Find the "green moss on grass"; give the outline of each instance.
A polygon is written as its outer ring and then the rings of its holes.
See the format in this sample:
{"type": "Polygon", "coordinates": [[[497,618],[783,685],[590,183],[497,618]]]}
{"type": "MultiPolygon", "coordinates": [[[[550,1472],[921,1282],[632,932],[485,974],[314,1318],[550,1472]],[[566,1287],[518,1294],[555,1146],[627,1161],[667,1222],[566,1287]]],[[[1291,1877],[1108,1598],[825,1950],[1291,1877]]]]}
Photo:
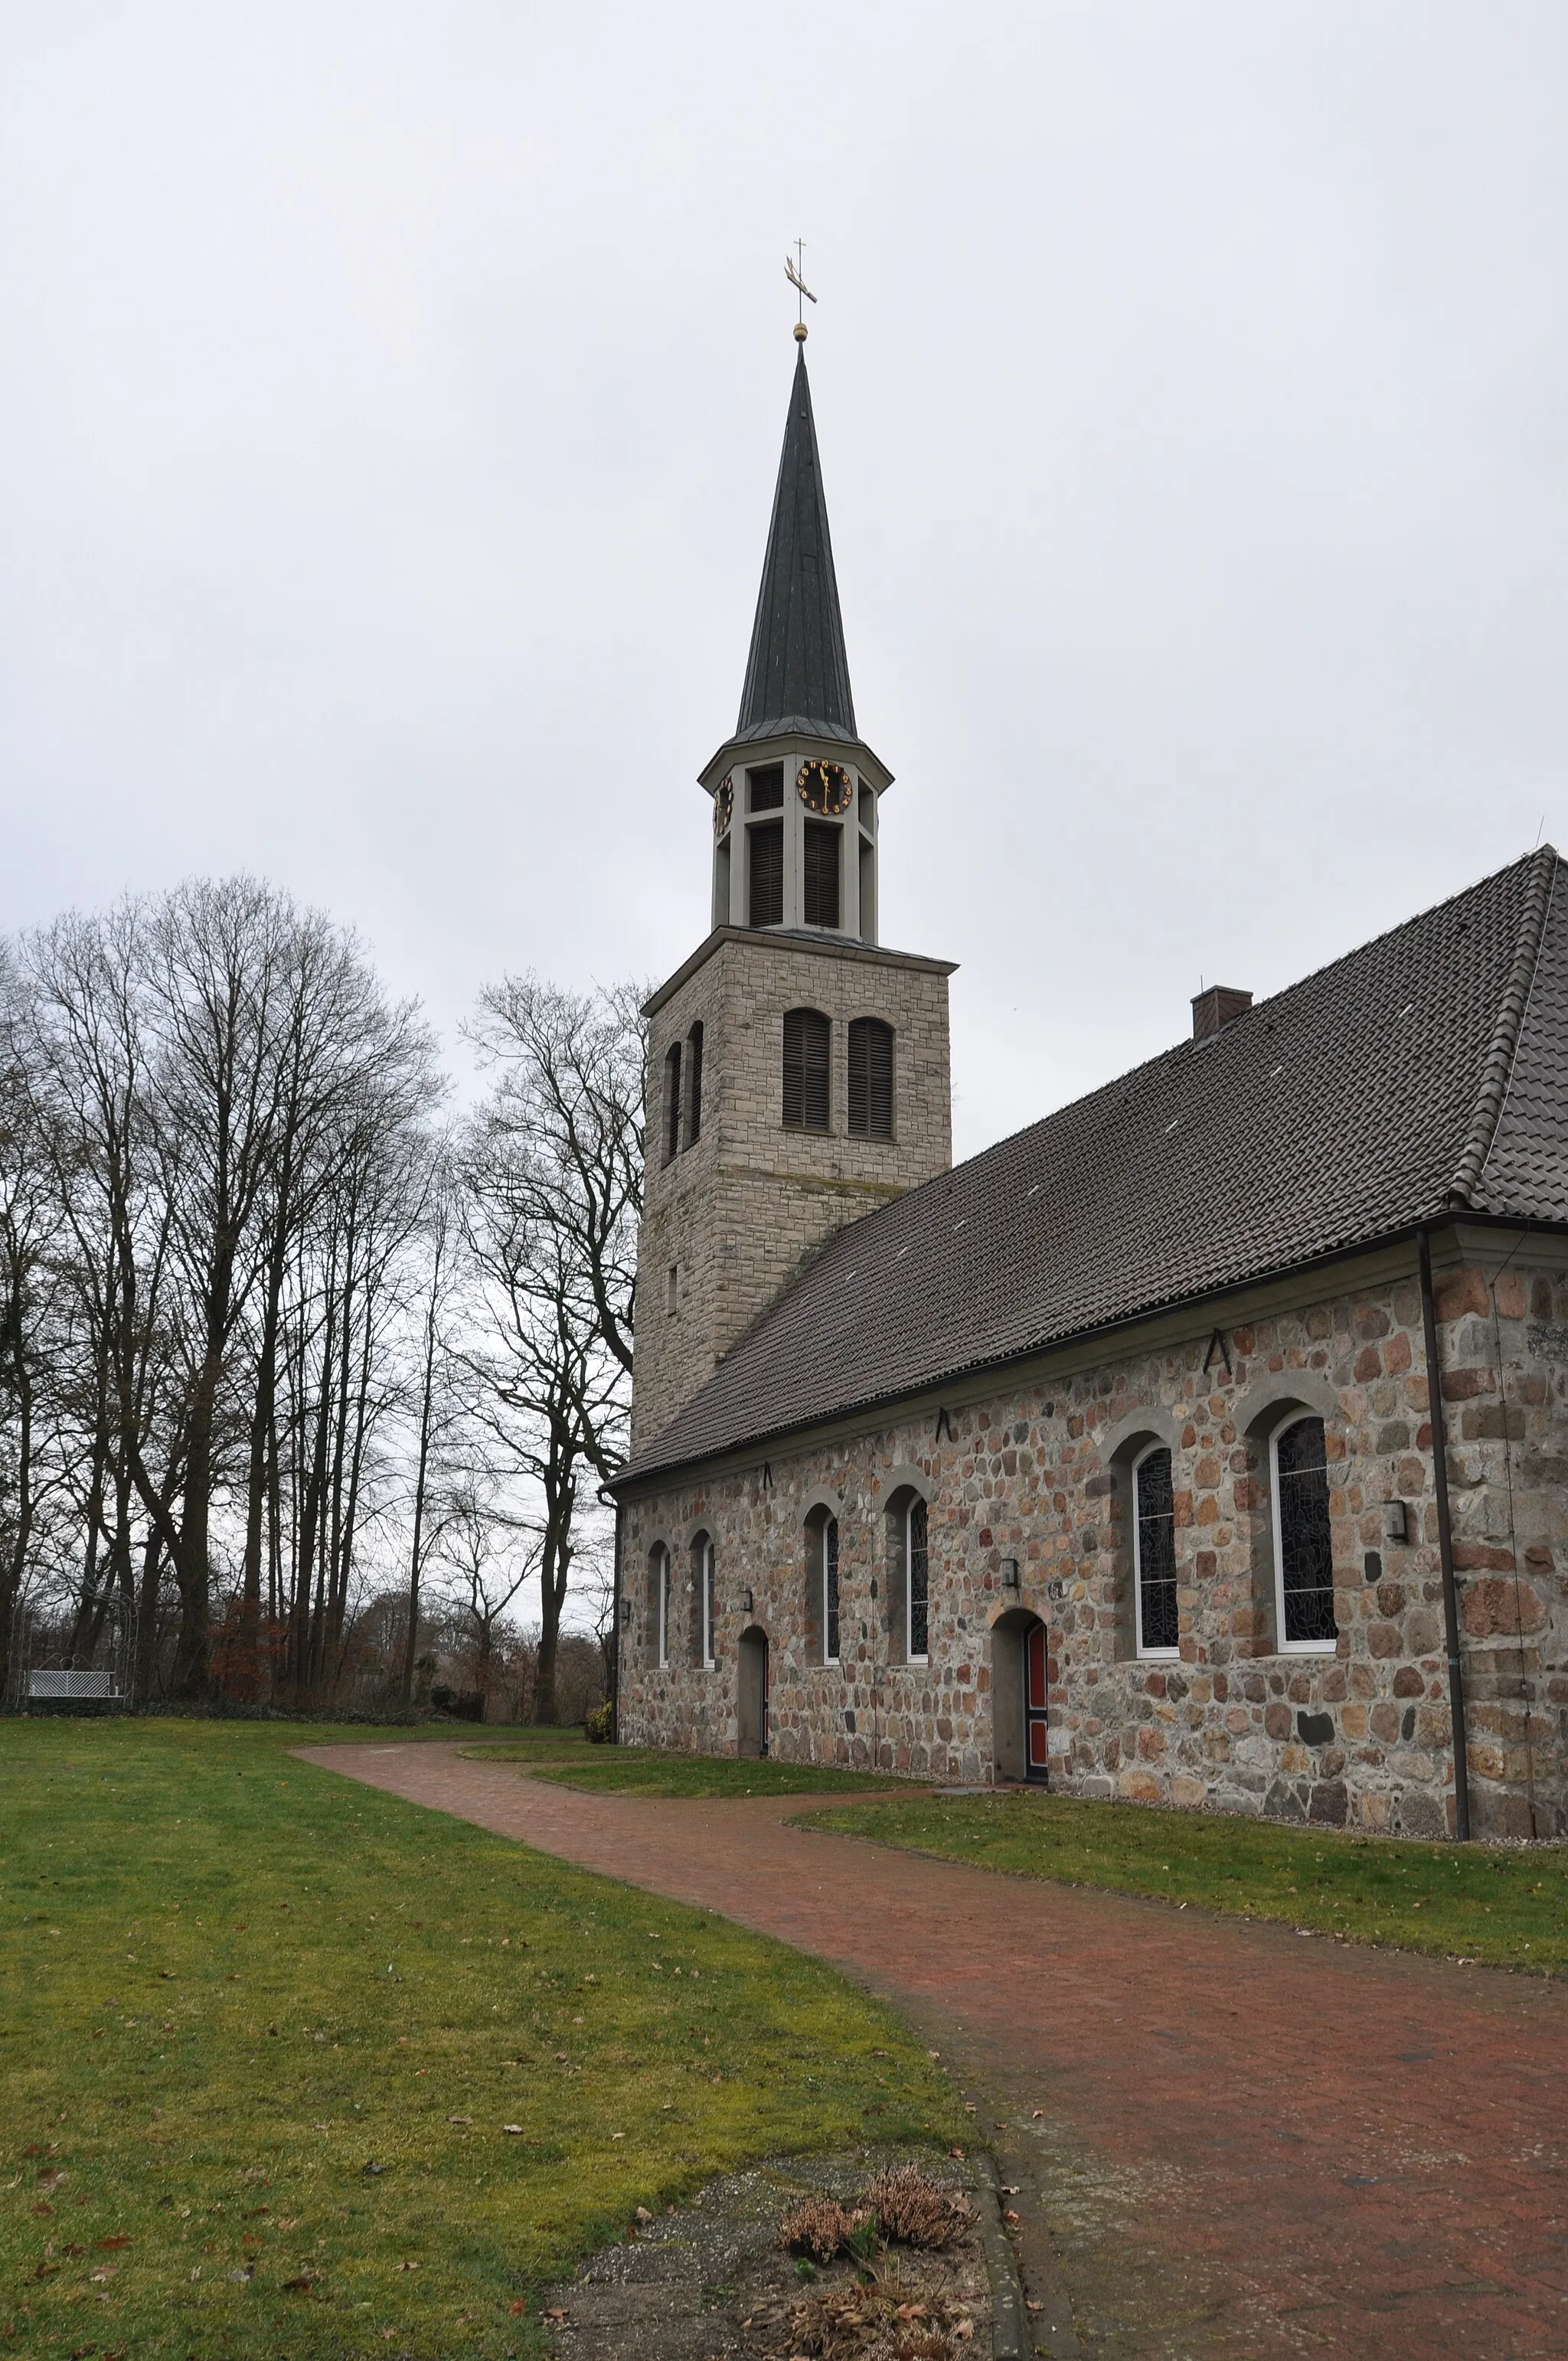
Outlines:
{"type": "Polygon", "coordinates": [[[123,2353],[134,2360],[332,2361],[374,2354],[506,2356],[532,2351],[532,2292],[630,2220],[758,2154],[875,2138],[952,2138],[960,2120],[950,2087],[887,2013],[821,1966],[712,1916],[672,1905],[291,1759],[285,1749],[340,1733],[279,1725],[24,1720],[0,1723],[0,2353],[123,2353]]]}
{"type": "Polygon", "coordinates": [[[1080,1800],[1015,1790],[991,1796],[867,1803],[813,1814],[808,1824],[1000,1871],[1274,1920],[1342,1938],[1552,1973],[1568,1970],[1568,1849],[1436,1845],[1284,1827],[1271,1822],[1080,1800]]]}

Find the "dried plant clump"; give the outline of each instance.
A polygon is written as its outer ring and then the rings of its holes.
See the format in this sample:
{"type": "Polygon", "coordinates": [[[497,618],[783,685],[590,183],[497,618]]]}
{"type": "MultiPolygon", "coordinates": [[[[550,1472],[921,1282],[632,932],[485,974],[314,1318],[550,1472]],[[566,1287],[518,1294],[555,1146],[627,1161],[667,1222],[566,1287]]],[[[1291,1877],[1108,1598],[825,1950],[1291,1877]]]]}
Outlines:
{"type": "Polygon", "coordinates": [[[848,2250],[856,2233],[864,2230],[872,2217],[865,2208],[849,2212],[833,2198],[816,2192],[800,2201],[784,2217],[780,2230],[781,2243],[790,2251],[806,2254],[826,2264],[842,2251],[848,2250]]]}
{"type": "Polygon", "coordinates": [[[861,2284],[825,2291],[797,2307],[791,2322],[791,2353],[810,2361],[966,2361],[973,2351],[974,2326],[966,2310],[952,2305],[942,2294],[883,2283],[861,2284]]]}
{"type": "Polygon", "coordinates": [[[883,2169],[871,2180],[867,2194],[879,2231],[888,2239],[911,2246],[932,2249],[943,2248],[968,2228],[973,2217],[967,2201],[934,2182],[912,2163],[883,2169]]]}

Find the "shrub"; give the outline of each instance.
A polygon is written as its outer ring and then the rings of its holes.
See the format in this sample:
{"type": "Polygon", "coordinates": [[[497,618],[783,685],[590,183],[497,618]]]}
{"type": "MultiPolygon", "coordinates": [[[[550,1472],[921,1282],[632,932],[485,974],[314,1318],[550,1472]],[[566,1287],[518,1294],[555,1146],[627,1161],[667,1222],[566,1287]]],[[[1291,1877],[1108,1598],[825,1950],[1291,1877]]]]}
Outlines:
{"type": "Polygon", "coordinates": [[[609,1741],[614,1737],[612,1703],[607,1699],[586,1716],[584,1722],[585,1736],[588,1742],[598,1744],[609,1741]]]}
{"type": "Polygon", "coordinates": [[[851,2213],[829,2196],[815,2192],[797,2202],[784,2217],[780,2231],[781,2244],[788,2250],[807,2253],[822,2263],[831,2262],[840,2251],[855,2251],[857,2236],[868,2228],[872,2216],[863,2208],[851,2213]]]}
{"type": "Polygon", "coordinates": [[[932,2181],[914,2164],[905,2164],[883,2169],[871,2179],[867,2193],[878,2227],[885,2238],[913,2246],[938,2249],[947,2245],[968,2226],[972,2215],[966,2201],[932,2181]]]}

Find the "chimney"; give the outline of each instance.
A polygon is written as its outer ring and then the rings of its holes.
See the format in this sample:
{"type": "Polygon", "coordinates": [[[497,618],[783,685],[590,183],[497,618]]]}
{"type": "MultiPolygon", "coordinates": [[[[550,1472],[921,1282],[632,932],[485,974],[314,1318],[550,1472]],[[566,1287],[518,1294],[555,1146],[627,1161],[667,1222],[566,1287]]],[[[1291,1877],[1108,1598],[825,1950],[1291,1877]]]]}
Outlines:
{"type": "Polygon", "coordinates": [[[1200,1040],[1215,1036],[1233,1020],[1251,1008],[1253,996],[1250,991],[1216,985],[1192,997],[1192,1038],[1200,1040]]]}

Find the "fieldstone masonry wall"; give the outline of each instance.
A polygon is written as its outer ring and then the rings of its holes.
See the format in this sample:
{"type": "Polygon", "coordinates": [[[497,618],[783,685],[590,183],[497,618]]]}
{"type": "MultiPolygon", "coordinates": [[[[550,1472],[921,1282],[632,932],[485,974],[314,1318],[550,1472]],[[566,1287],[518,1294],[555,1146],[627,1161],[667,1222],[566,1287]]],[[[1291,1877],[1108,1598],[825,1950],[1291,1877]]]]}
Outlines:
{"type": "MultiPolygon", "coordinates": [[[[1051,1784],[1074,1794],[1224,1808],[1421,1837],[1450,1831],[1453,1805],[1450,1715],[1419,1285],[1386,1274],[1230,1326],[1089,1367],[1049,1368],[984,1400],[925,1405],[884,1427],[627,1501],[623,1524],[623,1739],[719,1752],[735,1747],[737,1643],[756,1624],[771,1642],[772,1750],[785,1758],[840,1762],[971,1782],[993,1770],[992,1626],[1021,1595],[1003,1591],[1003,1561],[1019,1562],[1022,1600],[1048,1628],[1051,1784]],[[1328,1438],[1338,1642],[1332,1654],[1276,1653],[1266,1511],[1268,1433],[1293,1400],[1322,1412],[1328,1438]],[[1141,1661],[1135,1652],[1124,1475],[1139,1436],[1161,1436],[1173,1449],[1180,1620],[1179,1661],[1141,1661]],[[930,1663],[890,1662],[888,1501],[909,1480],[929,1499],[930,1663]],[[805,1519],[825,1499],[839,1513],[842,1664],[809,1661],[805,1519]],[[691,1539],[702,1530],[717,1546],[718,1665],[707,1673],[693,1663],[691,1539]],[[657,1541],[671,1546],[675,1576],[669,1668],[658,1668],[646,1570],[657,1541]]],[[[1545,1245],[1527,1257],[1468,1242],[1464,1264],[1440,1271],[1437,1293],[1468,1716],[1473,1825],[1480,1834],[1568,1836],[1568,1279],[1545,1245]]]]}
{"type": "Polygon", "coordinates": [[[647,1096],[648,1177],[641,1230],[632,1447],[661,1432],[713,1373],[720,1357],[837,1229],[951,1164],[947,963],[830,939],[722,929],[651,1001],[647,1096]],[[829,1128],[826,1135],[783,1128],[783,1029],[785,1011],[800,1005],[820,1010],[833,1024],[829,1128]],[[849,1022],[861,1016],[877,1016],[894,1028],[894,1138],[883,1141],[848,1136],[846,1045],[849,1022]],[[662,1120],[666,1054],[703,1025],[703,1115],[698,1139],[666,1161],[662,1120]],[[674,1310],[669,1301],[670,1270],[676,1272],[674,1310]]]}

